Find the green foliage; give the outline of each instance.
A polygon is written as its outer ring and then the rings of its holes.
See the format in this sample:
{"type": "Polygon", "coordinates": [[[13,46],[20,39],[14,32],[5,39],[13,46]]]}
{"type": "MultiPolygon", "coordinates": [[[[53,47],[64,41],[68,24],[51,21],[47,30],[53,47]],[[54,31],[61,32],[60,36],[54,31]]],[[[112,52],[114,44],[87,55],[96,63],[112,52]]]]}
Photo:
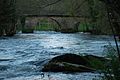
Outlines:
{"type": "Polygon", "coordinates": [[[41,24],[43,25],[35,26],[35,30],[38,31],[52,31],[56,29],[54,27],[56,26],[53,24],[48,24],[50,25],[46,24],[41,24]]]}
{"type": "Polygon", "coordinates": [[[88,8],[89,6],[88,11],[90,19],[89,23],[92,25],[92,30],[94,31],[93,34],[110,34],[111,33],[109,27],[108,29],[109,23],[107,20],[107,15],[106,14],[107,12],[105,6],[105,4],[98,0],[87,0],[88,4],[88,8]]]}
{"type": "Polygon", "coordinates": [[[78,31],[83,32],[87,32],[88,27],[90,29],[91,29],[91,25],[88,23],[80,23],[79,28],[78,26],[78,31]]]}
{"type": "Polygon", "coordinates": [[[107,64],[107,65],[104,69],[104,75],[103,80],[119,80],[120,78],[120,62],[118,57],[117,52],[112,46],[107,46],[107,51],[106,51],[108,55],[107,55],[109,59],[110,57],[111,61],[108,63],[107,64]]]}
{"type": "Polygon", "coordinates": [[[49,19],[42,19],[38,22],[40,23],[36,26],[35,25],[35,30],[38,31],[54,31],[56,27],[57,29],[58,25],[53,22],[49,21],[49,19]]]}
{"type": "Polygon", "coordinates": [[[108,59],[109,60],[104,62],[96,59],[89,60],[92,62],[90,62],[91,66],[98,70],[100,70],[100,75],[102,72],[103,75],[101,79],[99,80],[119,80],[120,78],[120,61],[116,51],[111,45],[105,47],[105,53],[108,55],[106,56],[108,59]]]}
{"type": "Polygon", "coordinates": [[[102,70],[100,71],[104,70],[105,66],[105,62],[101,61],[102,60],[92,58],[92,60],[90,60],[91,67],[92,67],[97,70],[102,70]]]}
{"type": "MultiPolygon", "coordinates": [[[[92,28],[93,30],[97,30],[97,28],[96,24],[99,13],[99,10],[96,8],[98,3],[96,5],[96,0],[87,0],[88,2],[89,9],[88,9],[90,16],[90,24],[92,24],[92,28]]],[[[97,2],[98,2],[98,1],[97,0],[97,2]]]]}

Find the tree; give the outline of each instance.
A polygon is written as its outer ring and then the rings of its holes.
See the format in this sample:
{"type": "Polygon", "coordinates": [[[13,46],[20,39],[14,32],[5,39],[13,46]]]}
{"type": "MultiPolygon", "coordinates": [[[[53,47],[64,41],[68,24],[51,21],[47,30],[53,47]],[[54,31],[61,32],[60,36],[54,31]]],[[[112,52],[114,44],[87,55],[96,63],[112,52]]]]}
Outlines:
{"type": "Polygon", "coordinates": [[[110,20],[109,20],[113,29],[114,36],[116,34],[119,38],[120,40],[120,25],[119,21],[120,15],[120,4],[119,6],[120,0],[100,0],[102,1],[106,4],[108,15],[110,20]]]}
{"type": "Polygon", "coordinates": [[[15,0],[0,0],[0,11],[1,9],[0,14],[0,35],[3,35],[10,36],[14,35],[16,30],[15,31],[16,18],[15,5],[15,0]]]}

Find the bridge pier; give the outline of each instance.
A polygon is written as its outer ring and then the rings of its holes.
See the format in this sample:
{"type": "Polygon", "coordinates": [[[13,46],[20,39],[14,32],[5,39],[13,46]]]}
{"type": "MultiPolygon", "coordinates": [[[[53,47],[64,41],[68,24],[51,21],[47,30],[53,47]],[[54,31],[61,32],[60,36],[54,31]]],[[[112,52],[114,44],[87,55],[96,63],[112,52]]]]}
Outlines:
{"type": "Polygon", "coordinates": [[[4,35],[3,34],[3,29],[0,24],[0,36],[4,35]]]}
{"type": "Polygon", "coordinates": [[[22,16],[21,18],[20,16],[20,22],[22,29],[22,33],[33,33],[33,30],[35,29],[31,29],[31,23],[27,23],[27,18],[26,20],[27,17],[26,16],[22,16]]]}

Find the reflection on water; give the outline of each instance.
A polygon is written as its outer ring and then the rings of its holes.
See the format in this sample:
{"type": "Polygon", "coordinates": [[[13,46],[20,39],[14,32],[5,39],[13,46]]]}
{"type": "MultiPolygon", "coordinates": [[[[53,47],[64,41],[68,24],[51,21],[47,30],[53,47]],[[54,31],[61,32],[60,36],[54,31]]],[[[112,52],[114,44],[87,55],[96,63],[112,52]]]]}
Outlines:
{"type": "MultiPolygon", "coordinates": [[[[41,70],[43,64],[53,57],[59,55],[66,53],[83,54],[91,54],[96,55],[103,56],[105,55],[101,53],[103,52],[105,46],[109,44],[109,41],[112,45],[116,45],[114,43],[114,41],[111,36],[97,35],[98,36],[87,34],[78,33],[72,34],[65,34],[53,32],[37,32],[33,34],[18,34],[13,37],[5,37],[0,39],[0,80],[4,79],[5,78],[7,80],[34,80],[34,78],[40,78],[40,74],[41,74],[40,70],[41,70]]],[[[56,73],[51,73],[51,77],[52,75],[54,79],[56,77],[61,78],[56,80],[80,80],[79,78],[81,77],[85,79],[83,80],[89,80],[85,78],[90,77],[86,74],[92,75],[93,74],[85,73],[72,74],[56,73]],[[67,78],[66,76],[67,74],[67,78]],[[63,78],[65,79],[62,79],[63,78]]],[[[48,74],[47,72],[46,75],[48,74]]],[[[89,79],[90,80],[91,80],[90,78],[89,79]]],[[[45,80],[47,80],[46,78],[45,80]]]]}

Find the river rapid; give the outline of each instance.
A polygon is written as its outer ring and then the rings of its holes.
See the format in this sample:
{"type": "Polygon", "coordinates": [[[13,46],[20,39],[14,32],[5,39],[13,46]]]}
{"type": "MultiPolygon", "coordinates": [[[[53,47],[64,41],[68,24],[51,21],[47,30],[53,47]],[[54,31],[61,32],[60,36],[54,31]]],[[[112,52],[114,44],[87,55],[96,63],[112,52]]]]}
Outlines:
{"type": "Polygon", "coordinates": [[[58,33],[60,32],[46,31],[42,31],[40,32],[38,31],[32,34],[23,34],[19,33],[17,34],[13,37],[4,37],[0,38],[0,80],[92,80],[95,76],[99,76],[99,74],[95,73],[53,73],[49,72],[45,73],[41,72],[41,70],[44,64],[52,58],[56,56],[61,55],[67,53],[71,53],[83,55],[87,55],[87,54],[100,56],[104,56],[107,54],[103,54],[105,46],[108,46],[111,42],[111,45],[115,46],[114,40],[112,36],[100,35],[93,35],[81,33],[68,34],[58,33]],[[44,73],[44,77],[43,75],[44,73]]]}

